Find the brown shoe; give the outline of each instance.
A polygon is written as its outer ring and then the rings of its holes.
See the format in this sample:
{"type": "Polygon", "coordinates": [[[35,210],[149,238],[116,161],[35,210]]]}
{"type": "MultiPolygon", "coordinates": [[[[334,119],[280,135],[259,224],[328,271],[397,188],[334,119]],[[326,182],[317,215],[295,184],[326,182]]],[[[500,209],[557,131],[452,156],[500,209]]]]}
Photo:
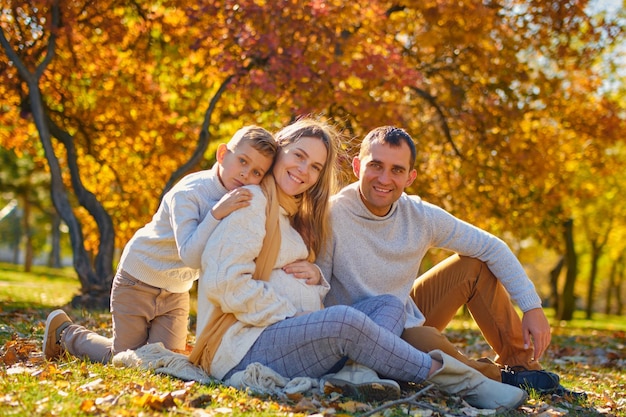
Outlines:
{"type": "Polygon", "coordinates": [[[50,313],[47,319],[43,339],[43,351],[47,360],[54,360],[61,356],[62,349],[60,337],[63,330],[69,326],[72,322],[68,315],[63,310],[59,309],[50,313]]]}

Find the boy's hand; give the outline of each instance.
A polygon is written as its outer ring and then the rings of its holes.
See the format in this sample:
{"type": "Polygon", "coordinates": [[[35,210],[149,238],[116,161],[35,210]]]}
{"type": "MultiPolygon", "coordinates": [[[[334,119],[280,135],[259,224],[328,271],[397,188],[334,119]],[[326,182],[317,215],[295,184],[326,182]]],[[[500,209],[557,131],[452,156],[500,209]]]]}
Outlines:
{"type": "Polygon", "coordinates": [[[283,267],[283,271],[294,276],[295,278],[302,279],[306,279],[306,284],[311,285],[318,285],[321,280],[321,273],[318,267],[314,264],[310,262],[306,261],[297,261],[289,264],[283,267]]]}
{"type": "Polygon", "coordinates": [[[217,204],[212,208],[211,212],[214,218],[218,220],[222,219],[234,211],[241,208],[248,206],[252,196],[249,190],[244,188],[237,188],[232,190],[223,196],[217,204]]]}

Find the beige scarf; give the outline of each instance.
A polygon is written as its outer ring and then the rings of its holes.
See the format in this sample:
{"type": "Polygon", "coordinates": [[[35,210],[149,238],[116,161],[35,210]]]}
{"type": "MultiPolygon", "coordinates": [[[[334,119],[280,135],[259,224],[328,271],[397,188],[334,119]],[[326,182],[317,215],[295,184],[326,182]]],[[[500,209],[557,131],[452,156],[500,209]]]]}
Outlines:
{"type": "MultiPolygon", "coordinates": [[[[300,200],[284,193],[280,188],[276,187],[273,175],[267,175],[261,183],[261,187],[267,199],[265,228],[266,232],[261,250],[255,261],[255,271],[253,275],[253,279],[268,281],[276,261],[280,247],[281,239],[279,220],[280,207],[284,208],[290,217],[296,214],[300,204],[300,200]]],[[[198,337],[189,358],[192,363],[200,366],[209,373],[212,361],[225,333],[238,319],[231,313],[224,313],[219,306],[214,305],[214,310],[203,330],[198,337]]],[[[312,258],[311,252],[308,259],[312,258]]]]}

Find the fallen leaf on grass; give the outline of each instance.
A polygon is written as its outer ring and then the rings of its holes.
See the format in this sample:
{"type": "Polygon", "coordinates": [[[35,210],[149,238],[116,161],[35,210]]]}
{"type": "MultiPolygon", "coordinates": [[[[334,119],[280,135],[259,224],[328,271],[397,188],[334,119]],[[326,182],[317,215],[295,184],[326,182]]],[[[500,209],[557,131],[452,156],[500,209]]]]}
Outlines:
{"type": "Polygon", "coordinates": [[[31,339],[21,338],[20,338],[7,341],[2,349],[4,352],[0,357],[0,362],[5,364],[7,366],[11,366],[19,362],[28,362],[32,357],[34,352],[38,352],[39,350],[36,342],[31,339]]]}
{"type": "Polygon", "coordinates": [[[354,401],[348,401],[341,403],[337,404],[338,407],[343,410],[352,413],[354,413],[362,411],[366,411],[371,409],[370,405],[365,403],[354,401]]]}
{"type": "Polygon", "coordinates": [[[12,366],[11,368],[7,369],[6,374],[9,375],[15,375],[27,373],[31,373],[33,369],[22,366],[12,366]]]}
{"type": "Polygon", "coordinates": [[[171,396],[176,399],[183,400],[186,398],[189,393],[189,389],[181,389],[179,390],[178,390],[171,392],[171,396]]]}
{"type": "Polygon", "coordinates": [[[232,414],[233,410],[232,408],[226,407],[220,407],[212,410],[213,412],[223,414],[232,414]]]}
{"type": "Polygon", "coordinates": [[[402,414],[414,417],[431,417],[434,413],[434,411],[429,409],[425,409],[417,407],[413,407],[401,406],[400,409],[402,410],[402,414]]]}
{"type": "Polygon", "coordinates": [[[14,395],[10,394],[5,394],[4,396],[0,396],[0,405],[2,404],[13,407],[19,406],[20,402],[15,399],[14,395]]]}
{"type": "Polygon", "coordinates": [[[298,392],[296,393],[286,393],[286,397],[290,400],[296,402],[301,400],[304,396],[302,393],[298,392]]]}
{"type": "Polygon", "coordinates": [[[85,384],[79,387],[79,390],[88,391],[92,391],[103,388],[104,387],[103,380],[102,378],[99,378],[95,380],[85,384]]]}
{"type": "Polygon", "coordinates": [[[7,366],[11,366],[18,362],[17,352],[16,351],[14,347],[10,346],[9,346],[6,350],[5,354],[0,357],[1,362],[5,365],[7,366]]]}
{"type": "Polygon", "coordinates": [[[98,406],[107,404],[108,405],[114,405],[117,401],[118,396],[117,398],[114,394],[110,394],[103,397],[96,398],[95,403],[98,406]]]}
{"type": "Polygon", "coordinates": [[[79,410],[83,412],[90,413],[96,410],[95,402],[93,400],[89,399],[88,400],[84,400],[80,405],[79,410]]]}
{"type": "Polygon", "coordinates": [[[57,394],[62,397],[68,397],[69,395],[70,394],[65,391],[61,390],[57,390],[57,394]]]}
{"type": "Polygon", "coordinates": [[[34,370],[32,374],[35,377],[39,378],[39,380],[48,380],[51,376],[61,374],[61,372],[54,363],[49,363],[41,368],[34,370]]]}
{"type": "Polygon", "coordinates": [[[207,394],[203,394],[190,400],[189,403],[190,407],[195,408],[201,408],[211,403],[212,401],[212,396],[207,394]]]}
{"type": "Polygon", "coordinates": [[[318,408],[317,404],[314,403],[311,399],[304,397],[305,398],[301,398],[293,408],[294,412],[304,412],[317,410],[318,408]]]}
{"type": "Polygon", "coordinates": [[[159,395],[148,393],[147,392],[142,395],[134,399],[135,404],[139,405],[143,407],[148,407],[158,411],[162,411],[175,406],[175,402],[170,393],[159,395]]]}
{"type": "Polygon", "coordinates": [[[604,404],[604,408],[611,410],[614,410],[617,406],[617,405],[613,399],[612,400],[611,393],[604,390],[603,394],[604,404]]]}
{"type": "Polygon", "coordinates": [[[474,417],[482,415],[491,415],[496,413],[496,410],[490,409],[479,409],[472,407],[464,407],[459,410],[463,415],[474,417]]]}
{"type": "Polygon", "coordinates": [[[568,414],[568,411],[563,409],[555,408],[550,408],[538,414],[535,415],[538,417],[554,417],[563,416],[568,414]]]}

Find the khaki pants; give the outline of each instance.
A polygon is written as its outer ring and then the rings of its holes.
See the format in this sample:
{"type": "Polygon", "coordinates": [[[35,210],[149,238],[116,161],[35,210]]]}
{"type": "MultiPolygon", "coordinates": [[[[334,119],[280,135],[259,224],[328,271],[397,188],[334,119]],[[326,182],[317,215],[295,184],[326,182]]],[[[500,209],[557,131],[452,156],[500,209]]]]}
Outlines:
{"type": "Polygon", "coordinates": [[[189,293],[173,293],[151,286],[139,281],[123,271],[118,271],[114,279],[111,294],[111,309],[113,321],[113,338],[106,338],[82,326],[74,324],[69,326],[62,334],[61,341],[63,348],[73,355],[82,358],[86,358],[94,362],[108,363],[115,354],[130,349],[134,350],[146,344],[160,342],[168,349],[175,351],[185,351],[188,330],[189,293]]]}
{"type": "Polygon", "coordinates": [[[493,379],[500,380],[500,371],[498,366],[487,362],[471,360],[465,356],[440,333],[451,321],[461,306],[466,305],[481,331],[485,339],[496,353],[495,362],[500,365],[521,366],[533,370],[542,370],[541,365],[533,359],[533,348],[524,349],[521,320],[503,286],[491,272],[485,263],[473,258],[453,255],[440,263],[416,279],[411,292],[411,296],[426,318],[423,328],[406,328],[402,337],[415,347],[426,352],[436,349],[440,349],[493,379]]]}

